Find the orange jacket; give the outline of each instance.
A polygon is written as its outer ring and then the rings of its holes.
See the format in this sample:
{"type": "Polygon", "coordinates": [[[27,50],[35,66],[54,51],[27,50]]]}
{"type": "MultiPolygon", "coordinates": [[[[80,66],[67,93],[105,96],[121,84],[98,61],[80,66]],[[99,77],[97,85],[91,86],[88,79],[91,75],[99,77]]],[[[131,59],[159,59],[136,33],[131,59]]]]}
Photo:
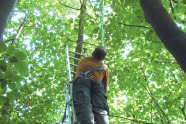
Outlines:
{"type": "MultiPolygon", "coordinates": [[[[76,76],[76,79],[81,73],[85,73],[86,71],[98,68],[104,67],[106,65],[104,64],[100,61],[96,59],[93,57],[85,57],[81,59],[80,60],[78,64],[76,76]]],[[[109,72],[107,67],[106,69],[97,71],[94,71],[87,74],[87,76],[93,79],[97,80],[101,82],[106,92],[107,92],[108,88],[109,76],[109,72]]]]}

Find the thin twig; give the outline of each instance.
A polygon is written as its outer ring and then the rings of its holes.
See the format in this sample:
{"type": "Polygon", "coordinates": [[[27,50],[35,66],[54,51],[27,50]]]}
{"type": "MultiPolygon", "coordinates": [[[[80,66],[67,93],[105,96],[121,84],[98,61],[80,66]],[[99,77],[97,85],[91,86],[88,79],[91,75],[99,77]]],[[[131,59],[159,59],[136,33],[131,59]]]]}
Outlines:
{"type": "Polygon", "coordinates": [[[144,78],[147,84],[148,89],[152,96],[152,91],[151,93],[150,89],[147,78],[145,74],[145,70],[144,72],[143,67],[141,67],[144,78]]]}
{"type": "Polygon", "coordinates": [[[174,1],[170,0],[169,0],[170,2],[170,6],[173,14],[174,14],[174,10],[173,3],[172,2],[174,1]]]}
{"type": "Polygon", "coordinates": [[[15,39],[13,38],[11,39],[9,39],[2,42],[14,41],[13,40],[15,39]]]}
{"type": "Polygon", "coordinates": [[[120,116],[113,115],[109,115],[109,116],[116,117],[124,119],[131,121],[137,122],[139,123],[150,124],[154,124],[152,123],[145,122],[143,121],[135,120],[127,118],[120,116]]]}
{"type": "Polygon", "coordinates": [[[58,0],[59,3],[64,6],[75,10],[81,10],[76,8],[75,8],[64,4],[58,0]]]}
{"type": "Polygon", "coordinates": [[[178,1],[174,0],[173,1],[174,3],[178,3],[178,1]]]}
{"type": "MultiPolygon", "coordinates": [[[[152,95],[151,91],[147,89],[143,83],[141,83],[142,85],[149,95],[154,102],[162,112],[163,114],[166,118],[168,122],[168,124],[170,124],[170,123],[169,119],[165,113],[161,108],[158,103],[157,103],[152,95]]],[[[148,81],[146,79],[145,77],[145,81],[148,81]]],[[[144,76],[146,77],[145,74],[144,76]]]]}
{"type": "Polygon", "coordinates": [[[168,124],[170,124],[170,123],[169,119],[165,113],[161,108],[157,102],[155,100],[153,96],[152,97],[150,90],[149,92],[147,88],[146,90],[146,86],[145,88],[144,84],[142,84],[144,88],[147,92],[151,98],[158,107],[162,112],[163,114],[166,118],[168,122],[168,124]]]}
{"type": "Polygon", "coordinates": [[[27,14],[26,14],[24,19],[22,23],[19,27],[16,34],[15,35],[13,40],[11,44],[12,45],[14,45],[15,44],[17,39],[21,32],[24,26],[26,21],[27,21],[30,11],[30,8],[27,14]]]}
{"type": "Polygon", "coordinates": [[[184,101],[184,106],[182,108],[179,106],[178,106],[180,110],[181,110],[184,117],[184,120],[186,120],[185,107],[185,99],[184,101]]]}
{"type": "Polygon", "coordinates": [[[64,32],[62,32],[63,36],[65,36],[65,38],[69,41],[74,42],[78,42],[73,40],[72,40],[65,35],[64,32]]]}
{"type": "Polygon", "coordinates": [[[172,72],[174,78],[177,84],[179,85],[179,83],[177,79],[176,78],[175,74],[172,72]]]}
{"type": "Polygon", "coordinates": [[[154,41],[150,40],[151,42],[156,43],[163,43],[159,41],[154,41]]]}
{"type": "Polygon", "coordinates": [[[155,60],[154,62],[158,63],[171,64],[179,64],[176,62],[167,62],[159,61],[155,60]]]}
{"type": "Polygon", "coordinates": [[[182,72],[183,76],[186,81],[186,76],[183,70],[182,72]]]}

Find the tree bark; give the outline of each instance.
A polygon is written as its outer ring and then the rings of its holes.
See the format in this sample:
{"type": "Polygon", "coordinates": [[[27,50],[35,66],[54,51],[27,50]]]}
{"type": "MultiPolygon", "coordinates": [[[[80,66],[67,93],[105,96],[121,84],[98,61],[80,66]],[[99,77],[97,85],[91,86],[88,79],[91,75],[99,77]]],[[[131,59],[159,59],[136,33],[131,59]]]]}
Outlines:
{"type": "Polygon", "coordinates": [[[158,36],[166,48],[173,56],[177,61],[185,73],[186,73],[186,35],[182,30],[181,31],[165,9],[160,1],[161,0],[140,0],[140,3],[142,8],[144,12],[144,14],[147,19],[152,26],[158,36]]]}
{"type": "MultiPolygon", "coordinates": [[[[84,28],[85,14],[86,10],[86,6],[87,0],[83,0],[83,3],[81,3],[81,11],[79,17],[80,17],[79,24],[79,31],[77,43],[76,51],[77,53],[81,53],[82,52],[83,40],[84,28]]],[[[75,58],[76,58],[80,59],[80,55],[75,54],[75,58]]],[[[78,62],[78,60],[74,60],[74,64],[78,65],[79,60],[78,62]]],[[[76,67],[74,67],[74,71],[76,72],[76,67]]],[[[75,79],[75,75],[74,73],[74,77],[75,79]]]]}
{"type": "Polygon", "coordinates": [[[3,40],[3,35],[6,28],[7,23],[9,18],[13,11],[16,4],[17,4],[18,0],[0,0],[0,45],[2,44],[3,40]]]}

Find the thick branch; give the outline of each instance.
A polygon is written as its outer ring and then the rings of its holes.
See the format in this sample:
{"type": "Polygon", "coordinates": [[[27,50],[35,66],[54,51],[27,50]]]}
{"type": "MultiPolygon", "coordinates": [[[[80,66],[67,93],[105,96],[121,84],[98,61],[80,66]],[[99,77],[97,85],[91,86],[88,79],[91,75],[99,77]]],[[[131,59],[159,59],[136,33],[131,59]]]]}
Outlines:
{"type": "Polygon", "coordinates": [[[64,6],[75,10],[79,10],[81,9],[74,8],[64,4],[58,0],[59,3],[64,6]]]}
{"type": "Polygon", "coordinates": [[[3,40],[3,35],[6,28],[6,27],[8,20],[12,13],[14,8],[16,5],[18,1],[19,0],[0,0],[0,45],[2,44],[3,40]]]}
{"type": "Polygon", "coordinates": [[[186,36],[184,32],[180,30],[163,6],[160,0],[140,0],[140,3],[144,12],[145,15],[148,19],[150,23],[156,32],[156,33],[166,48],[172,54],[179,64],[185,73],[186,73],[186,36]]]}
{"type": "MultiPolygon", "coordinates": [[[[80,16],[79,25],[79,31],[77,43],[76,51],[77,53],[81,53],[82,52],[83,40],[84,28],[85,14],[86,10],[86,6],[87,0],[83,0],[83,3],[81,3],[81,12],[79,18],[80,16]]],[[[80,55],[75,54],[75,58],[76,58],[80,59],[80,55]]],[[[79,60],[78,62],[78,60],[74,60],[74,64],[78,65],[79,60]]],[[[76,72],[76,67],[74,67],[74,71],[76,72]]],[[[75,79],[75,74],[74,77],[75,79]]]]}

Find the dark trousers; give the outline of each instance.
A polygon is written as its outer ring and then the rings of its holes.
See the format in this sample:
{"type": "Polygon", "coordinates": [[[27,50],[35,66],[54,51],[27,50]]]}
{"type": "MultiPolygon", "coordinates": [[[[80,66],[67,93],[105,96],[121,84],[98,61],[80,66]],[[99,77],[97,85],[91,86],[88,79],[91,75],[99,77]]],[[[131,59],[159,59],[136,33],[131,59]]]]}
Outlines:
{"type": "Polygon", "coordinates": [[[81,77],[81,78],[76,79],[73,85],[73,100],[74,106],[76,113],[78,122],[81,124],[109,124],[108,117],[109,107],[108,109],[107,100],[105,95],[105,91],[102,85],[99,81],[89,78],[85,77],[81,77]]]}

